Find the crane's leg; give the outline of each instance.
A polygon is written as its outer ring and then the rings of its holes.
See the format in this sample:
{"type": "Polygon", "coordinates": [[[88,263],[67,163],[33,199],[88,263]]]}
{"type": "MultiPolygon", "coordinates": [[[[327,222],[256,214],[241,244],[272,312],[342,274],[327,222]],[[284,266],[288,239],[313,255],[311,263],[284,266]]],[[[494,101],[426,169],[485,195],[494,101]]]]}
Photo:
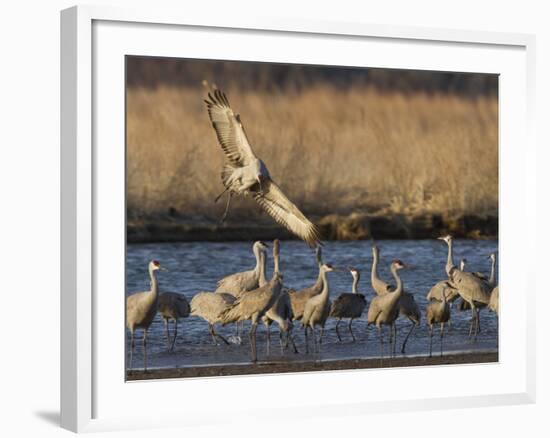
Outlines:
{"type": "Polygon", "coordinates": [[[472,337],[473,332],[474,332],[476,316],[476,311],[474,306],[471,306],[472,312],[472,318],[470,321],[470,332],[468,335],[468,337],[472,337]]]}
{"type": "Polygon", "coordinates": [[[480,323],[480,313],[481,309],[479,308],[476,309],[477,317],[477,327],[478,329],[477,333],[479,334],[481,332],[480,323]]]}
{"type": "Polygon", "coordinates": [[[383,326],[379,325],[376,327],[378,328],[380,344],[380,357],[382,360],[383,356],[383,334],[382,327],[383,326]]]}
{"type": "Polygon", "coordinates": [[[296,346],[294,339],[292,335],[291,329],[288,329],[287,332],[287,344],[289,340],[293,347],[294,353],[298,355],[299,351],[296,346]]]}
{"type": "Polygon", "coordinates": [[[351,334],[353,341],[354,343],[356,340],[356,339],[353,332],[352,328],[353,318],[351,318],[348,326],[350,334],[351,334]]]}
{"type": "Polygon", "coordinates": [[[144,367],[144,371],[147,371],[147,329],[144,329],[143,338],[143,349],[144,367]]]}
{"type": "MultiPolygon", "coordinates": [[[[231,200],[233,193],[230,191],[228,195],[226,206],[222,217],[219,222],[220,224],[224,223],[227,217],[229,210],[231,200]]],[[[225,194],[225,191],[224,192],[225,194]]]]}
{"type": "Polygon", "coordinates": [[[306,354],[309,354],[308,337],[308,332],[307,334],[308,328],[307,324],[304,328],[305,342],[306,354]]]}
{"type": "Polygon", "coordinates": [[[442,356],[443,352],[443,346],[444,328],[444,323],[441,323],[440,330],[440,356],[442,356]]]}
{"type": "Polygon", "coordinates": [[[170,339],[169,334],[168,319],[164,318],[163,318],[165,329],[166,346],[167,350],[170,350],[170,339]]]}
{"type": "Polygon", "coordinates": [[[403,354],[405,354],[406,343],[407,343],[409,337],[414,329],[416,325],[417,324],[413,321],[411,321],[412,323],[411,327],[402,345],[401,352],[403,354]]]}
{"type": "Polygon", "coordinates": [[[214,326],[212,324],[212,332],[214,335],[214,336],[219,338],[227,345],[231,344],[221,335],[214,330],[214,326]]]}
{"type": "Polygon", "coordinates": [[[251,343],[252,362],[256,362],[257,361],[256,342],[256,332],[257,322],[253,321],[249,334],[250,343],[251,343]]]}
{"type": "Polygon", "coordinates": [[[171,344],[170,351],[174,351],[174,348],[177,336],[178,322],[177,318],[175,321],[175,327],[173,339],[171,344]]]}
{"type": "Polygon", "coordinates": [[[338,327],[341,320],[341,318],[338,318],[335,328],[336,333],[339,341],[342,342],[342,340],[338,330],[338,327]]]}
{"type": "Polygon", "coordinates": [[[322,325],[320,331],[319,341],[319,345],[323,344],[322,343],[322,341],[324,333],[324,325],[322,325]]]}
{"type": "Polygon", "coordinates": [[[430,341],[429,352],[429,357],[432,357],[432,349],[433,331],[433,327],[431,323],[429,326],[430,341]]]}
{"type": "Polygon", "coordinates": [[[269,357],[270,353],[270,325],[266,325],[267,333],[267,354],[269,357]]]}
{"type": "Polygon", "coordinates": [[[311,330],[313,333],[313,352],[316,353],[317,353],[317,334],[315,332],[315,326],[313,326],[312,325],[311,330]]]}
{"type": "Polygon", "coordinates": [[[135,331],[131,330],[131,342],[130,355],[129,368],[132,369],[133,359],[133,354],[135,345],[134,336],[134,332],[135,331]]]}
{"type": "Polygon", "coordinates": [[[396,352],[397,333],[397,327],[395,321],[392,325],[393,331],[393,339],[392,352],[392,356],[395,356],[396,352]]]}
{"type": "Polygon", "coordinates": [[[281,355],[285,354],[284,353],[284,351],[288,346],[289,340],[288,335],[288,331],[286,334],[286,339],[287,340],[283,341],[283,331],[280,326],[279,331],[279,339],[281,355]]]}
{"type": "Polygon", "coordinates": [[[218,344],[213,327],[213,325],[209,323],[208,325],[209,329],[209,332],[215,345],[219,345],[218,344]]]}
{"type": "Polygon", "coordinates": [[[225,187],[225,189],[216,197],[214,201],[215,203],[219,201],[218,200],[229,190],[229,187],[225,187]]]}

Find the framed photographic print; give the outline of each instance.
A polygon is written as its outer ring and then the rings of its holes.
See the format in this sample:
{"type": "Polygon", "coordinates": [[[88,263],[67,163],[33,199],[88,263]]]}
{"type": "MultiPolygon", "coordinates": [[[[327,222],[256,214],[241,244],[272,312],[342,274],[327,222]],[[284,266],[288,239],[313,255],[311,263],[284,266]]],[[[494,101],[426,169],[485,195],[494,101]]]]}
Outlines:
{"type": "Polygon", "coordinates": [[[531,136],[533,40],[532,36],[351,24],[244,19],[240,22],[218,22],[215,17],[75,6],[62,12],[62,426],[76,431],[202,423],[214,412],[221,423],[246,406],[250,416],[261,416],[276,407],[291,415],[357,414],[396,409],[451,407],[530,402],[534,397],[533,311],[527,305],[532,289],[530,267],[521,255],[534,242],[513,231],[534,221],[523,207],[534,205],[534,146],[531,136]],[[250,396],[260,384],[271,395],[259,405],[250,396]],[[235,394],[230,407],[215,395],[235,394]],[[309,397],[286,397],[298,388],[309,397]],[[343,394],[340,388],[352,385],[359,390],[343,394]],[[145,398],[156,400],[153,407],[139,403],[145,398]]]}

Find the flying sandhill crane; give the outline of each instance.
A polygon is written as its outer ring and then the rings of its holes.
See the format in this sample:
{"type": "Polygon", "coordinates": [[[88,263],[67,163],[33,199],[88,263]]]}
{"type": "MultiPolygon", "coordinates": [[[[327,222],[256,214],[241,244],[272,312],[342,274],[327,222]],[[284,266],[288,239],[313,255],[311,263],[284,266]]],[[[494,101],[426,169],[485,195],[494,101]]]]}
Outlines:
{"type": "Polygon", "coordinates": [[[177,337],[178,320],[181,318],[185,318],[189,316],[190,308],[188,301],[182,294],[171,292],[165,292],[160,295],[158,301],[158,311],[164,321],[166,338],[168,351],[173,351],[175,342],[177,337]],[[169,322],[170,320],[174,321],[174,333],[172,342],[170,342],[169,327],[169,322]]]}
{"type": "MultiPolygon", "coordinates": [[[[420,324],[421,316],[420,310],[413,295],[405,291],[403,291],[399,300],[398,312],[402,316],[408,319],[411,323],[411,327],[404,340],[401,349],[401,354],[405,353],[407,341],[415,327],[420,324]]],[[[377,295],[383,295],[387,293],[391,290],[391,286],[382,280],[378,275],[379,249],[375,244],[372,248],[373,260],[371,271],[371,284],[377,295]]],[[[396,327],[395,323],[392,327],[393,330],[392,337],[397,338],[396,327]]],[[[396,339],[394,339],[394,349],[396,344],[396,339]]]]}
{"type": "Polygon", "coordinates": [[[273,305],[277,299],[282,289],[282,276],[279,272],[274,272],[271,280],[266,284],[256,289],[246,293],[236,300],[234,304],[222,313],[221,317],[223,326],[228,323],[251,320],[251,328],[249,334],[253,362],[257,361],[256,344],[256,334],[257,324],[264,315],[273,305]]]}
{"type": "MultiPolygon", "coordinates": [[[[281,347],[281,354],[283,351],[283,333],[285,336],[285,347],[288,346],[289,340],[292,345],[295,353],[299,353],[292,337],[291,332],[293,327],[292,322],[293,317],[288,290],[287,288],[283,286],[282,290],[274,304],[265,314],[262,318],[267,332],[267,351],[269,355],[270,343],[270,328],[273,321],[277,322],[279,326],[279,335],[281,347]]],[[[280,275],[280,243],[278,239],[275,239],[273,243],[274,271],[280,275]]]]}
{"type": "MultiPolygon", "coordinates": [[[[399,301],[403,291],[403,284],[401,279],[398,274],[398,270],[405,268],[405,264],[400,260],[394,260],[391,265],[391,271],[396,283],[396,288],[384,294],[375,296],[371,302],[368,310],[367,317],[368,325],[375,324],[378,329],[380,341],[380,350],[381,358],[383,355],[382,348],[383,340],[382,325],[386,325],[390,326],[390,344],[392,339],[393,327],[399,313],[399,301]]],[[[395,336],[393,336],[393,341],[395,344],[395,336]]]]}
{"type": "Polygon", "coordinates": [[[499,286],[495,286],[497,287],[494,287],[490,295],[490,298],[488,306],[489,309],[497,314],[498,317],[499,311],[499,286]]]}
{"type": "Polygon", "coordinates": [[[231,198],[234,194],[241,195],[251,195],[262,208],[280,225],[284,227],[313,247],[319,243],[320,239],[319,231],[285,195],[279,187],[271,178],[265,163],[256,156],[250,144],[239,115],[234,113],[225,94],[217,89],[212,93],[208,93],[208,97],[205,101],[211,122],[227,161],[222,172],[222,181],[225,188],[223,193],[228,192],[228,199],[222,222],[228,213],[231,198]]]}
{"type": "Polygon", "coordinates": [[[322,264],[320,271],[323,285],[321,293],[315,295],[308,300],[305,305],[303,315],[301,319],[301,323],[304,328],[306,349],[306,353],[308,353],[308,328],[310,328],[313,334],[315,349],[317,349],[317,340],[315,332],[315,326],[320,326],[321,328],[318,347],[319,351],[324,327],[330,311],[331,304],[329,298],[329,285],[327,277],[327,273],[334,270],[333,266],[329,264],[322,264]]]}
{"type": "Polygon", "coordinates": [[[450,319],[451,312],[449,304],[446,299],[446,294],[442,294],[442,301],[431,300],[426,309],[426,318],[430,333],[430,339],[429,356],[432,357],[433,324],[440,324],[440,354],[443,355],[443,346],[444,326],[450,319]]]}
{"type": "Polygon", "coordinates": [[[294,321],[303,319],[302,318],[305,306],[308,300],[312,297],[319,294],[323,290],[322,269],[322,251],[320,245],[316,249],[316,258],[319,271],[316,282],[311,286],[298,291],[289,290],[289,295],[293,317],[294,321]]]}
{"type": "Polygon", "coordinates": [[[157,276],[157,271],[162,270],[166,271],[157,260],[153,260],[149,263],[148,268],[151,284],[151,289],[148,291],[135,293],[127,297],[126,304],[126,319],[128,328],[131,334],[130,368],[132,368],[134,346],[134,333],[137,328],[143,329],[143,348],[144,370],[147,370],[147,332],[157,312],[158,304],[159,290],[157,276]]]}
{"type": "Polygon", "coordinates": [[[217,286],[216,293],[228,293],[238,298],[245,292],[256,289],[259,287],[260,278],[265,277],[265,257],[263,260],[260,256],[266,252],[267,244],[261,241],[256,241],[253,245],[252,249],[256,260],[256,265],[252,270],[235,273],[227,276],[218,281],[217,286]]]}
{"type": "Polygon", "coordinates": [[[197,316],[203,319],[208,323],[209,331],[213,341],[217,346],[217,338],[219,338],[226,344],[230,343],[221,335],[216,332],[214,328],[215,324],[221,323],[221,314],[226,310],[233,305],[236,300],[234,296],[226,293],[202,292],[198,292],[192,299],[190,304],[192,316],[197,316]]]}
{"type": "Polygon", "coordinates": [[[352,323],[354,319],[360,317],[367,304],[367,300],[363,294],[358,293],[358,285],[360,278],[360,273],[355,267],[348,267],[349,270],[353,278],[352,289],[352,293],[341,293],[336,300],[332,303],[331,310],[329,315],[338,319],[335,329],[339,341],[342,341],[338,330],[338,326],[342,318],[349,318],[349,323],[348,328],[354,342],[356,340],[352,330],[352,323]]]}

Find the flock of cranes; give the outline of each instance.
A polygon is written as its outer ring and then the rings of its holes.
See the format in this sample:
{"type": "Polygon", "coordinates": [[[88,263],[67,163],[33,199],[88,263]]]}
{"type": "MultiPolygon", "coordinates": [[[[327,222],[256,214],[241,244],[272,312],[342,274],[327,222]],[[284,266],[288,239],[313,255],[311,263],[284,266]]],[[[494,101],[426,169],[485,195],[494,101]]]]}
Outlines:
{"type": "MultiPolygon", "coordinates": [[[[342,319],[349,320],[348,329],[352,339],[356,340],[352,327],[354,320],[360,318],[367,307],[367,324],[376,326],[379,336],[381,357],[383,353],[383,327],[389,326],[390,354],[395,354],[397,339],[396,320],[401,316],[412,323],[400,349],[403,354],[410,335],[421,322],[421,311],[412,294],[406,291],[398,271],[407,267],[401,260],[393,260],[390,268],[394,284],[388,284],[378,275],[379,251],[375,245],[372,250],[371,286],[375,293],[369,305],[366,295],[358,292],[360,273],[355,267],[337,267],[323,262],[319,230],[287,197],[271,177],[266,165],[254,152],[247,136],[240,116],[234,113],[225,94],[216,88],[205,99],[208,116],[225,157],[225,163],[221,173],[224,190],[216,199],[227,193],[227,202],[222,221],[227,218],[232,196],[249,196],[280,225],[316,249],[318,276],[312,285],[301,290],[294,290],[286,286],[280,267],[280,245],[278,239],[273,242],[273,276],[266,279],[267,244],[260,241],[253,243],[253,252],[256,262],[252,270],[235,273],[219,280],[215,291],[203,291],[196,294],[189,304],[183,295],[172,293],[159,294],[157,275],[163,268],[157,260],[151,261],[148,266],[151,283],[151,290],[132,294],[127,299],[127,325],[131,335],[129,368],[131,368],[134,349],[134,334],[137,329],[143,329],[143,348],[144,368],[147,368],[147,332],[158,311],[164,320],[167,349],[172,352],[176,339],[179,319],[191,316],[202,318],[208,325],[208,329],[215,345],[220,340],[226,344],[231,343],[216,331],[216,325],[236,324],[238,340],[245,321],[250,321],[249,337],[252,361],[257,361],[256,334],[257,326],[262,321],[267,330],[267,349],[269,355],[271,326],[274,321],[279,327],[281,350],[291,346],[296,354],[298,349],[291,333],[297,321],[304,329],[306,354],[312,341],[314,351],[320,352],[327,318],[336,318],[335,332],[341,342],[339,326],[342,319]],[[336,270],[348,270],[353,277],[352,291],[340,295],[331,303],[330,296],[329,274],[336,270]],[[174,321],[174,335],[170,335],[169,329],[170,321],[174,321]]],[[[491,254],[492,272],[488,279],[481,274],[465,271],[465,259],[457,268],[453,258],[453,240],[451,236],[440,237],[449,246],[445,270],[447,277],[436,283],[427,294],[426,318],[430,335],[430,356],[432,352],[433,326],[439,323],[442,355],[445,324],[450,322],[452,301],[461,298],[459,310],[470,310],[472,315],[469,335],[475,340],[481,329],[479,313],[482,308],[487,307],[498,314],[498,287],[495,283],[495,255],[491,254]]]]}
{"type": "MultiPolygon", "coordinates": [[[[421,312],[413,294],[406,291],[399,271],[408,267],[401,259],[392,261],[390,268],[394,284],[387,283],[378,275],[379,249],[375,244],[372,248],[371,286],[375,294],[369,303],[366,294],[359,293],[360,271],[354,267],[339,267],[323,262],[321,246],[316,248],[316,260],[318,267],[318,277],[311,286],[298,291],[285,286],[280,266],[280,242],[276,239],[273,243],[273,273],[270,279],[266,279],[266,269],[268,244],[258,241],[253,244],[252,250],[256,263],[252,270],[234,273],[218,281],[216,290],[197,292],[189,303],[183,295],[171,292],[159,293],[157,272],[164,269],[157,260],[149,262],[150,290],[133,294],[127,298],[127,323],[130,334],[130,369],[134,350],[134,331],[140,327],[143,331],[143,357],[145,370],[147,366],[147,332],[157,312],[164,321],[167,350],[173,351],[177,333],[178,320],[191,316],[203,318],[215,345],[220,340],[229,345],[229,341],[216,331],[216,325],[236,324],[250,321],[249,339],[252,362],[257,361],[256,331],[259,323],[263,322],[267,330],[267,350],[269,355],[270,327],[274,321],[278,325],[281,352],[290,347],[295,353],[299,353],[292,332],[295,323],[300,324],[304,331],[305,353],[321,351],[324,329],[328,318],[336,318],[335,332],[338,340],[343,341],[338,327],[342,319],[349,320],[348,328],[352,341],[357,341],[352,328],[353,321],[362,317],[366,308],[366,326],[376,326],[380,345],[380,356],[383,356],[384,326],[389,327],[389,343],[391,355],[395,355],[397,340],[396,320],[401,316],[412,324],[401,346],[401,352],[405,353],[406,344],[412,332],[421,322],[421,312]],[[329,275],[334,271],[349,271],[352,277],[351,292],[341,293],[331,303],[329,275]],[[174,334],[169,334],[169,321],[174,321],[174,334]]],[[[465,272],[465,259],[456,267],[453,257],[453,240],[451,236],[440,238],[448,245],[448,255],[445,270],[447,277],[434,285],[427,294],[426,320],[429,330],[429,355],[432,356],[432,342],[434,325],[440,328],[440,354],[443,354],[444,326],[450,322],[452,302],[461,298],[460,310],[471,310],[472,316],[469,336],[475,340],[480,330],[479,311],[486,307],[498,314],[498,287],[495,283],[496,255],[491,253],[492,267],[489,279],[479,272],[465,272]]]]}

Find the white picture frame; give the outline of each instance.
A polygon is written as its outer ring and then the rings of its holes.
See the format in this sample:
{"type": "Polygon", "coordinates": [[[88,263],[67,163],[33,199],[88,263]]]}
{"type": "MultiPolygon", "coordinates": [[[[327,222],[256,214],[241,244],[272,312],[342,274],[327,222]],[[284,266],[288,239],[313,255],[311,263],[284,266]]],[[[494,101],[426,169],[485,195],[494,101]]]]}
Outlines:
{"type": "Polygon", "coordinates": [[[517,205],[535,206],[535,145],[532,125],[534,105],[534,36],[528,35],[335,22],[241,16],[238,20],[186,11],[136,10],[80,5],[61,12],[61,267],[61,427],[80,432],[118,429],[195,425],[207,421],[206,405],[219,422],[230,421],[234,411],[213,401],[210,395],[239,388],[235,401],[248,416],[260,417],[275,406],[293,419],[298,416],[361,415],[368,412],[465,407],[535,402],[535,311],[525,303],[535,294],[535,276],[531,268],[517,257],[534,247],[535,219],[517,205]],[[349,65],[347,47],[372,49],[374,66],[435,69],[495,73],[501,74],[500,91],[500,224],[501,300],[499,364],[415,369],[353,371],[261,376],[250,376],[125,383],[119,361],[124,361],[124,335],[118,322],[124,317],[124,284],[120,285],[120,264],[125,232],[119,209],[124,207],[124,168],[119,166],[124,155],[121,126],[124,89],[120,89],[120,55],[135,54],[297,62],[349,65]],[[421,389],[412,383],[407,391],[396,383],[397,390],[385,398],[376,386],[390,376],[393,380],[444,378],[447,373],[457,379],[472,378],[476,385],[421,389]],[[331,386],[366,382],[370,390],[340,398],[316,393],[321,377],[329,395],[331,386]],[[302,385],[310,389],[310,397],[278,406],[289,385],[302,385]],[[158,400],[158,390],[166,392],[167,384],[194,395],[193,401],[158,400]],[[259,383],[272,390],[270,400],[260,406],[244,396],[259,383]],[[153,399],[154,415],[146,415],[130,402],[143,392],[153,399]],[[517,224],[529,224],[528,240],[521,239],[512,232],[517,224]],[[299,51],[307,47],[312,58],[305,60],[299,51]],[[181,41],[193,37],[194,44],[182,45],[181,41]],[[522,150],[513,149],[512,144],[522,144],[522,150]],[[226,45],[215,44],[223,36],[226,45]],[[109,105],[105,105],[104,95],[109,95],[109,105]],[[294,45],[296,52],[283,49],[294,45]],[[116,261],[110,264],[106,253],[116,261]],[[185,419],[177,413],[186,411],[185,419]]]}

